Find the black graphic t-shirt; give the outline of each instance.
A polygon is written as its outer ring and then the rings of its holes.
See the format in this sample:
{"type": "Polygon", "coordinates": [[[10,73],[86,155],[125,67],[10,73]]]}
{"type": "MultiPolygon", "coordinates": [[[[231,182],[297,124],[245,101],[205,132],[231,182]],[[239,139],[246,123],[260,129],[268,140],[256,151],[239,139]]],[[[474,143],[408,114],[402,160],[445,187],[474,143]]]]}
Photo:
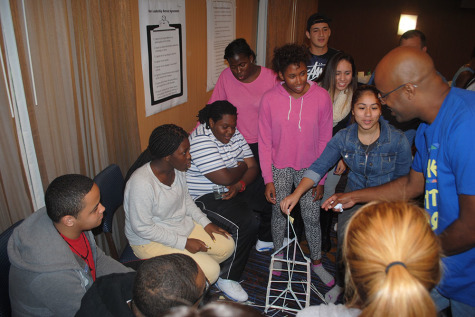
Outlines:
{"type": "Polygon", "coordinates": [[[316,81],[318,78],[322,73],[324,68],[333,55],[335,55],[338,51],[332,48],[328,48],[328,52],[322,55],[314,55],[310,53],[311,57],[309,62],[307,65],[307,70],[308,80],[316,81]]]}

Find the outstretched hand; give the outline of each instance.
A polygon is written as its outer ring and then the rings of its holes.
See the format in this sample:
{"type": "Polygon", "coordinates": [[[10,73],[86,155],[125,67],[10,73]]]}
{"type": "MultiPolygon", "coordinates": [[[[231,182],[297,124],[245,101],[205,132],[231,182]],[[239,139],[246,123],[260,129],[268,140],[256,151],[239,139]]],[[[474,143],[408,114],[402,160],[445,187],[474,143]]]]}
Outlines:
{"type": "Polygon", "coordinates": [[[334,209],[336,205],[341,204],[343,209],[347,209],[353,207],[356,203],[352,198],[350,194],[351,193],[336,193],[330,197],[323,203],[321,207],[326,210],[333,209],[331,210],[337,211],[341,211],[339,210],[334,209]]]}
{"type": "Polygon", "coordinates": [[[231,235],[227,232],[227,231],[212,223],[210,223],[204,227],[204,229],[209,235],[214,242],[215,240],[214,233],[219,234],[227,238],[228,240],[231,235]]]}
{"type": "Polygon", "coordinates": [[[300,198],[300,196],[294,192],[295,193],[293,193],[286,197],[280,202],[280,206],[283,213],[287,215],[290,215],[290,213],[295,206],[298,202],[300,198]]]}

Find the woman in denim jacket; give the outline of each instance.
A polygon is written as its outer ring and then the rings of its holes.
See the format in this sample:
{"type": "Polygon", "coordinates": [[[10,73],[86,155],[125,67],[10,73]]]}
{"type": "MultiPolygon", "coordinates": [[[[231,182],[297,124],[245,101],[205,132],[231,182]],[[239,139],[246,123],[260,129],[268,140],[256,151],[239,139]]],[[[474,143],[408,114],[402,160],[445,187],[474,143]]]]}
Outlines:
{"type": "MultiPolygon", "coordinates": [[[[356,122],[347,128],[340,131],[330,140],[322,154],[303,175],[303,179],[293,193],[281,201],[281,210],[288,215],[302,195],[320,181],[330,168],[334,166],[341,156],[349,169],[348,180],[345,192],[383,184],[405,175],[409,172],[412,160],[411,149],[408,141],[404,134],[389,124],[381,118],[381,104],[378,97],[379,91],[373,86],[361,86],[354,92],[352,102],[352,114],[356,122]]],[[[357,205],[352,208],[341,213],[338,218],[338,236],[337,259],[341,257],[341,247],[347,222],[361,205],[357,205]]],[[[327,302],[335,302],[343,289],[344,281],[344,272],[343,268],[338,268],[337,283],[325,296],[327,302]]]]}

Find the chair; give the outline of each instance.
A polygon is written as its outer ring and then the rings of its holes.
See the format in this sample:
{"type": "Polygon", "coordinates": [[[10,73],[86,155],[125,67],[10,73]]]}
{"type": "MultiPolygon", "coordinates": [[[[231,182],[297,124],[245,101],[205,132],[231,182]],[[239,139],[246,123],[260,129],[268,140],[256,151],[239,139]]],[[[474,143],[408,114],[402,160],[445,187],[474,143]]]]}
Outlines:
{"type": "Polygon", "coordinates": [[[9,278],[10,262],[8,256],[7,249],[8,241],[13,231],[23,220],[19,220],[2,233],[0,235],[0,291],[0,317],[11,316],[11,307],[9,295],[9,278]]]}
{"type": "Polygon", "coordinates": [[[119,259],[116,247],[112,237],[112,225],[115,211],[123,204],[124,189],[125,185],[123,176],[119,166],[115,164],[112,164],[106,168],[94,177],[94,181],[99,187],[101,195],[101,202],[105,209],[102,228],[107,240],[111,256],[122,263],[139,260],[134,254],[129,244],[127,244],[119,259]]]}

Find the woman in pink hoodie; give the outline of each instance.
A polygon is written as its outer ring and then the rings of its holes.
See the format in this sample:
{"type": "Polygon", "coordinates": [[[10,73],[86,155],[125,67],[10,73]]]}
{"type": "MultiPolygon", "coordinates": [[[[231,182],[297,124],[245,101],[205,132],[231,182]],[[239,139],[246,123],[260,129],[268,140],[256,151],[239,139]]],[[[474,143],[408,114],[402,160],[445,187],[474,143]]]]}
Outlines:
{"type": "MultiPolygon", "coordinates": [[[[262,97],[259,112],[259,120],[258,134],[260,164],[266,187],[265,194],[268,201],[273,204],[272,221],[272,233],[275,249],[282,248],[286,224],[286,218],[282,213],[279,206],[281,200],[291,193],[292,185],[298,186],[303,174],[312,163],[323,151],[327,143],[331,139],[333,122],[331,100],[328,92],[311,81],[307,81],[307,70],[306,65],[308,54],[305,47],[295,44],[288,44],[275,49],[272,64],[282,83],[276,86],[262,97]]],[[[323,268],[321,260],[321,234],[319,220],[320,209],[318,200],[322,198],[324,178],[318,185],[313,191],[309,191],[300,199],[301,211],[304,223],[306,236],[311,255],[312,269],[327,286],[333,286],[334,278],[323,268]]],[[[280,275],[282,262],[274,262],[273,274],[280,275]]],[[[279,253],[277,257],[283,257],[283,253],[279,253]]]]}

